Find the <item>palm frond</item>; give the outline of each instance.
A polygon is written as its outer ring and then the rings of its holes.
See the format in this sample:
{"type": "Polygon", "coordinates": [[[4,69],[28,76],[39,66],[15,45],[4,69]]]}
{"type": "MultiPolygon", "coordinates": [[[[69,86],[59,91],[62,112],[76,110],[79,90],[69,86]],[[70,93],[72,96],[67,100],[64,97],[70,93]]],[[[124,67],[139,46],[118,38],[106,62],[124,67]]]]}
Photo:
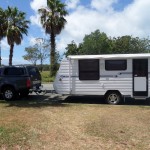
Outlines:
{"type": "Polygon", "coordinates": [[[14,7],[15,8],[11,7],[8,6],[8,8],[5,12],[5,13],[7,17],[6,22],[7,26],[6,30],[6,34],[9,46],[10,45],[16,43],[16,44],[20,44],[22,39],[23,39],[23,34],[27,35],[27,29],[30,27],[28,26],[30,22],[27,20],[25,20],[25,15],[26,15],[25,13],[18,10],[18,8],[14,7]]]}
{"type": "Polygon", "coordinates": [[[65,6],[67,6],[59,1],[61,0],[47,0],[47,4],[48,8],[42,8],[38,10],[39,14],[41,15],[40,20],[41,18],[41,24],[42,24],[44,29],[47,34],[51,34],[51,32],[54,32],[54,34],[60,34],[60,33],[64,27],[67,21],[66,21],[64,17],[69,13],[65,10],[65,6]]]}

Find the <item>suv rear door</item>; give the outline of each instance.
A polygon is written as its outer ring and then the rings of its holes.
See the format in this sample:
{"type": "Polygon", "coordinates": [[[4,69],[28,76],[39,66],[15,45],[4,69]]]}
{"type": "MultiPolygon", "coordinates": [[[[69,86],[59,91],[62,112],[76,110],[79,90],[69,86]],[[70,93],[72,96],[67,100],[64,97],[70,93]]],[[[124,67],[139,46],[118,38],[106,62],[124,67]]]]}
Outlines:
{"type": "Polygon", "coordinates": [[[33,66],[28,66],[26,67],[30,77],[31,77],[32,86],[36,86],[37,87],[41,86],[41,76],[39,70],[38,71],[37,67],[33,66]]]}

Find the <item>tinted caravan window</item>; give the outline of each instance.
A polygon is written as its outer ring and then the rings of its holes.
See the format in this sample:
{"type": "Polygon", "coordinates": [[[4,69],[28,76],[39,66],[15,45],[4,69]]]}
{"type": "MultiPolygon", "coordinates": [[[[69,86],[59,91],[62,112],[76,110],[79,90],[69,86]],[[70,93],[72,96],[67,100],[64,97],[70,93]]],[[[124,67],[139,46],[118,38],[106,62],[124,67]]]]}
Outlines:
{"type": "Polygon", "coordinates": [[[105,60],[105,69],[110,71],[113,70],[111,71],[116,70],[126,70],[127,68],[127,61],[125,60],[105,60]]]}
{"type": "Polygon", "coordinates": [[[79,79],[82,80],[99,80],[99,59],[88,59],[84,60],[79,60],[79,79]]]}

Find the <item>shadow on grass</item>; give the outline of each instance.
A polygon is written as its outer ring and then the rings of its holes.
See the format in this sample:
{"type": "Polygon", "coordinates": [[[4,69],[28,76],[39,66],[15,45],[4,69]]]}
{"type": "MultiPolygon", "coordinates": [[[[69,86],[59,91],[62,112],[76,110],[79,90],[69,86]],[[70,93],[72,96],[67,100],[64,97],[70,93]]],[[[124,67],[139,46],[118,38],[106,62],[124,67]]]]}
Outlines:
{"type": "Polygon", "coordinates": [[[62,102],[65,103],[72,103],[87,104],[105,104],[105,101],[103,97],[101,96],[69,96],[62,102]]]}
{"type": "Polygon", "coordinates": [[[51,97],[48,95],[30,95],[27,97],[23,98],[19,98],[16,100],[9,101],[1,100],[0,99],[0,103],[2,103],[9,104],[5,107],[36,107],[34,108],[48,107],[52,106],[53,107],[68,107],[69,105],[61,103],[62,98],[59,96],[58,95],[51,97]]]}
{"type": "MultiPolygon", "coordinates": [[[[64,103],[74,103],[89,104],[103,104],[107,105],[103,96],[70,96],[66,98],[63,102],[64,103]]],[[[124,102],[123,98],[121,104],[118,105],[131,105],[135,106],[137,105],[146,106],[150,106],[150,99],[144,100],[135,100],[132,98],[126,98],[124,102]]]]}
{"type": "MultiPolygon", "coordinates": [[[[71,107],[70,103],[71,104],[75,103],[78,104],[102,104],[108,105],[105,102],[104,97],[100,96],[69,96],[66,98],[59,95],[54,94],[52,95],[47,94],[45,95],[29,95],[28,97],[24,98],[20,98],[17,100],[12,101],[8,101],[0,100],[0,103],[5,103],[9,104],[5,107],[33,107],[37,108],[53,106],[51,107],[71,107]]],[[[126,101],[121,103],[120,105],[124,105],[143,106],[150,106],[150,99],[144,100],[135,100],[130,98],[126,98],[126,101]]]]}

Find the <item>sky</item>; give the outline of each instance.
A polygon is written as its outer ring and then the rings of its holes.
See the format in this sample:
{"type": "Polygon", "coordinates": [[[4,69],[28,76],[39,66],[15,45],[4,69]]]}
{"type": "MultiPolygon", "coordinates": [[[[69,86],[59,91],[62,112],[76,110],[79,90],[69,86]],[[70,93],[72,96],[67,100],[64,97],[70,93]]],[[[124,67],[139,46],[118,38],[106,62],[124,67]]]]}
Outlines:
{"type": "MultiPolygon", "coordinates": [[[[85,35],[93,32],[98,29],[102,32],[105,32],[108,36],[115,37],[126,35],[131,35],[135,37],[146,38],[150,37],[150,0],[62,0],[60,1],[66,4],[66,8],[69,13],[69,15],[65,17],[67,23],[63,31],[56,38],[57,51],[62,55],[65,51],[66,45],[72,42],[70,41],[75,41],[77,44],[82,42],[85,35]]],[[[21,11],[26,12],[26,19],[31,22],[29,26],[28,35],[26,36],[24,35],[21,45],[15,45],[14,47],[13,64],[26,64],[30,62],[24,60],[22,56],[26,54],[25,52],[25,48],[30,46],[34,44],[36,38],[44,38],[49,39],[49,35],[46,35],[40,23],[40,17],[37,10],[42,7],[46,7],[46,0],[0,0],[0,6],[5,10],[8,6],[13,7],[17,7],[21,11]]],[[[6,38],[1,41],[1,46],[2,64],[8,65],[9,50],[9,46],[7,42],[6,38]]],[[[45,63],[49,63],[49,60],[46,60],[45,63]]]]}

